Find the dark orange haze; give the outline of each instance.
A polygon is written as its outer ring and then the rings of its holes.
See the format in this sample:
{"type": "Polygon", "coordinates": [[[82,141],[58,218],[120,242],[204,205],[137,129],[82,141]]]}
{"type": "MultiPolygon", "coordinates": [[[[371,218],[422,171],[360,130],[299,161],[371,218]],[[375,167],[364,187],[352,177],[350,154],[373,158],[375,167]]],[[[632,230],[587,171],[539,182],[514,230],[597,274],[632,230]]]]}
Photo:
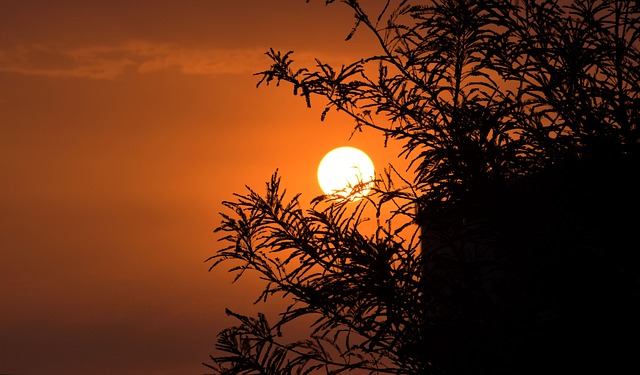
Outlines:
{"type": "Polygon", "coordinates": [[[254,88],[258,80],[251,74],[270,65],[264,53],[270,47],[293,51],[304,61],[316,56],[332,62],[346,62],[361,55],[369,45],[364,33],[348,43],[343,42],[353,24],[347,8],[339,4],[325,8],[324,1],[284,0],[200,0],[170,1],[0,0],[0,373],[35,374],[177,374],[202,373],[218,331],[231,322],[224,315],[224,306],[248,313],[259,286],[243,281],[230,286],[230,276],[220,270],[209,274],[204,260],[219,247],[211,230],[219,223],[220,202],[249,185],[260,190],[277,167],[290,194],[301,192],[305,203],[321,193],[315,178],[317,164],[327,151],[342,144],[360,147],[371,155],[377,168],[392,162],[397,150],[383,149],[380,135],[368,131],[348,140],[353,125],[334,113],[320,123],[321,101],[311,110],[287,88],[254,88]]]}

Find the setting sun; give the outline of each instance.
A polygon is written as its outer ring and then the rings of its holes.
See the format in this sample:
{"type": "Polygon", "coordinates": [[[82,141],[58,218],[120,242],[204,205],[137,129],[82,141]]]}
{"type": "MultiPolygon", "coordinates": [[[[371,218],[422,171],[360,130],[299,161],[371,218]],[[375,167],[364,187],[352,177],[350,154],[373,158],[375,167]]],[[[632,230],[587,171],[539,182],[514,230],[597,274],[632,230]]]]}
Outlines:
{"type": "Polygon", "coordinates": [[[371,190],[367,188],[372,185],[374,178],[374,164],[366,153],[354,147],[340,147],[331,151],[324,156],[319,165],[317,174],[319,184],[324,193],[328,195],[335,195],[347,197],[354,193],[354,187],[359,189],[354,198],[359,198],[365,195],[371,190]],[[367,185],[358,185],[364,183],[367,185]]]}

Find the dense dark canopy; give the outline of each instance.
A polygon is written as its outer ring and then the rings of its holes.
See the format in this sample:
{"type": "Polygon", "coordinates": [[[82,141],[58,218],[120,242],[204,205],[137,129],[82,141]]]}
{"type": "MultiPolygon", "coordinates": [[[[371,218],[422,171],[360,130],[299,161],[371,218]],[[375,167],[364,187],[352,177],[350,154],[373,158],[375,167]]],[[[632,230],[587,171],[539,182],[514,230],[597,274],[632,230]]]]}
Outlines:
{"type": "Polygon", "coordinates": [[[259,75],[261,84],[288,82],[309,106],[323,98],[327,114],[334,109],[352,116],[356,129],[370,128],[404,145],[403,155],[412,161],[414,177],[407,179],[392,168],[381,174],[375,193],[355,204],[321,196],[305,211],[296,197],[285,196],[277,175],[268,183],[265,196],[252,190],[227,203],[219,231],[227,245],[211,258],[212,263],[239,261],[233,271],[256,270],[266,283],[262,300],[279,293],[291,298],[291,304],[271,326],[263,315],[253,319],[236,314],[241,324],[222,332],[210,368],[228,374],[334,373],[358,369],[378,373],[407,374],[508,374],[579,373],[590,368],[610,373],[635,364],[633,340],[640,331],[636,317],[640,315],[640,261],[634,241],[638,225],[638,152],[640,112],[640,12],[636,1],[512,1],[490,0],[389,1],[379,9],[356,0],[342,0],[355,14],[354,32],[371,32],[379,43],[379,53],[337,68],[318,61],[314,69],[296,67],[293,52],[268,51],[274,65],[259,75]],[[315,319],[308,340],[288,342],[280,337],[290,323],[305,316],[315,319]],[[377,221],[378,229],[369,235],[360,229],[366,215],[377,221]]]}

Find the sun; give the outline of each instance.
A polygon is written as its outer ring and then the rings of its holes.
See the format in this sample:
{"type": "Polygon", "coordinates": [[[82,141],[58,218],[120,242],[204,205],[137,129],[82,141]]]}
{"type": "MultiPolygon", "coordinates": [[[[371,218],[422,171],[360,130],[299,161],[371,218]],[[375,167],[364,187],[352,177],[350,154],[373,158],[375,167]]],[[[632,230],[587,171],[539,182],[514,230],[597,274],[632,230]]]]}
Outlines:
{"type": "Polygon", "coordinates": [[[356,148],[347,146],[334,149],[325,155],[320,162],[317,173],[318,181],[321,188],[325,194],[341,196],[345,198],[355,199],[359,199],[368,194],[372,186],[375,175],[374,166],[372,161],[366,153],[356,148]]]}

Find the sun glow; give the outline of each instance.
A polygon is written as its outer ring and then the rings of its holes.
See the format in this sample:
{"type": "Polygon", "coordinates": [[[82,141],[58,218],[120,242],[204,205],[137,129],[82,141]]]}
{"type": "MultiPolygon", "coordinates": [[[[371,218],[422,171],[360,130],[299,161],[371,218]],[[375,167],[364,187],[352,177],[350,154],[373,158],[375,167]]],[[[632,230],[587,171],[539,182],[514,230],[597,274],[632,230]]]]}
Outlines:
{"type": "Polygon", "coordinates": [[[372,186],[375,175],[373,162],[365,152],[353,147],[339,147],[326,154],[321,161],[318,168],[317,175],[319,184],[324,193],[328,195],[335,195],[352,199],[359,199],[368,194],[372,186]]]}

